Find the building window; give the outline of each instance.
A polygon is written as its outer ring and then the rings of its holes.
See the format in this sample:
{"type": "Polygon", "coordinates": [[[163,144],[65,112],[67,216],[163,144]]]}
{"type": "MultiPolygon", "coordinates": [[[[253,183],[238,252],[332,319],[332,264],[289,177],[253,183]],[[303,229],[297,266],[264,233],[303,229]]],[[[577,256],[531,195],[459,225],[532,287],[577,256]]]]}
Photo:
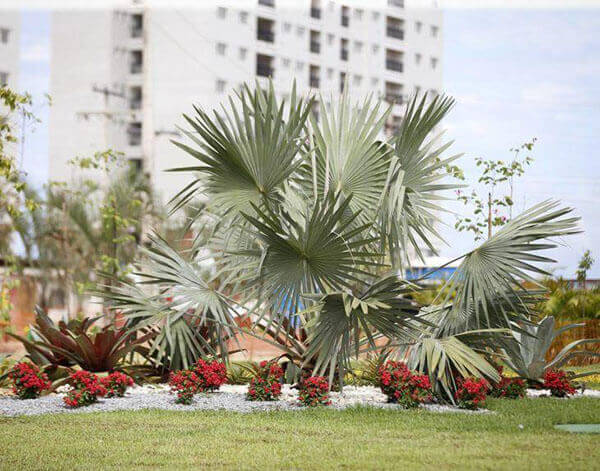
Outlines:
{"type": "Polygon", "coordinates": [[[328,39],[328,44],[331,45],[334,43],[335,38],[334,34],[329,33],[327,37],[328,39]]]}
{"type": "Polygon", "coordinates": [[[8,43],[9,40],[10,30],[6,28],[0,28],[0,42],[3,43],[8,43]]]}
{"type": "Polygon", "coordinates": [[[386,32],[387,36],[393,38],[403,40],[404,38],[404,21],[398,18],[388,16],[386,19],[386,32]]]}
{"type": "Polygon", "coordinates": [[[393,104],[397,104],[401,105],[403,102],[403,85],[398,83],[386,81],[385,86],[385,99],[388,103],[393,104]]]}
{"type": "Polygon", "coordinates": [[[304,64],[302,61],[297,61],[296,64],[296,69],[299,71],[303,70],[304,64]]]}
{"type": "Polygon", "coordinates": [[[355,18],[359,20],[361,20],[363,16],[363,12],[364,13],[362,9],[356,9],[354,13],[355,18]]]}
{"type": "Polygon", "coordinates": [[[378,53],[379,49],[379,45],[375,44],[373,44],[372,49],[374,54],[378,53]]]}
{"type": "Polygon", "coordinates": [[[375,77],[374,76],[371,80],[371,86],[373,87],[377,87],[379,83],[379,79],[375,77]]]}
{"type": "Polygon", "coordinates": [[[142,37],[143,31],[143,15],[141,14],[133,14],[131,17],[131,37],[133,38],[137,38],[142,37]]]}
{"type": "Polygon", "coordinates": [[[415,29],[417,33],[420,33],[422,28],[422,22],[418,21],[415,24],[415,29]]]}
{"type": "Polygon", "coordinates": [[[266,77],[272,77],[274,72],[272,65],[273,65],[273,57],[268,55],[261,54],[257,54],[256,59],[257,60],[256,73],[257,76],[266,77]]]}
{"type": "Polygon", "coordinates": [[[386,69],[397,72],[403,72],[403,62],[402,64],[403,53],[400,51],[390,49],[386,49],[386,69]]]}
{"type": "Polygon", "coordinates": [[[404,6],[404,0],[388,0],[388,6],[403,8],[404,6]]]}
{"type": "Polygon", "coordinates": [[[321,15],[320,0],[313,0],[311,1],[311,5],[310,14],[311,18],[320,19],[321,15]]]}
{"type": "Polygon", "coordinates": [[[341,11],[341,25],[345,27],[349,27],[349,17],[350,11],[349,7],[345,6],[342,6],[341,11]]]}
{"type": "Polygon", "coordinates": [[[304,35],[305,29],[304,27],[298,26],[297,29],[297,34],[300,38],[301,37],[304,35]]]}
{"type": "Polygon", "coordinates": [[[227,13],[227,9],[224,7],[218,7],[217,10],[217,17],[223,19],[225,18],[227,13]]]}
{"type": "Polygon", "coordinates": [[[420,86],[416,86],[415,85],[414,90],[415,95],[419,95],[421,91],[421,90],[420,86]]]}
{"type": "Polygon", "coordinates": [[[259,5],[261,5],[269,7],[275,7],[275,0],[258,0],[259,5]]]}
{"type": "Polygon", "coordinates": [[[9,75],[7,72],[0,72],[0,87],[7,85],[8,85],[8,81],[9,75]]]}
{"type": "Polygon", "coordinates": [[[355,75],[354,78],[354,85],[360,87],[362,82],[362,76],[360,75],[355,75]]]}
{"type": "Polygon", "coordinates": [[[226,84],[225,80],[219,79],[216,82],[216,91],[220,93],[224,92],[226,84]]]}
{"type": "Polygon", "coordinates": [[[292,25],[289,23],[287,22],[283,24],[283,28],[284,32],[290,32],[291,30],[292,25]]]}
{"type": "Polygon", "coordinates": [[[142,86],[132,86],[129,91],[129,107],[133,110],[137,110],[141,109],[142,105],[142,86]]]}
{"type": "Polygon", "coordinates": [[[327,71],[327,75],[328,79],[332,79],[333,78],[334,70],[332,68],[328,68],[327,71]]]}
{"type": "Polygon", "coordinates": [[[138,74],[142,72],[143,64],[143,52],[140,50],[135,50],[130,52],[130,72],[133,74],[138,74]]]}
{"type": "Polygon", "coordinates": [[[309,86],[313,88],[319,88],[320,84],[320,70],[319,66],[314,65],[310,65],[309,80],[309,86]]]}
{"type": "Polygon", "coordinates": [[[363,44],[361,41],[355,41],[354,44],[354,48],[355,52],[359,53],[362,52],[363,44]]]}
{"type": "Polygon", "coordinates": [[[140,158],[131,158],[127,160],[129,161],[128,162],[130,169],[136,173],[141,173],[143,170],[143,160],[140,158]]]}
{"type": "Polygon", "coordinates": [[[349,52],[348,49],[348,43],[349,41],[347,39],[341,38],[340,45],[340,57],[342,61],[348,61],[349,52]]]}
{"type": "Polygon", "coordinates": [[[283,57],[282,62],[283,67],[288,68],[290,67],[290,64],[291,62],[289,58],[284,58],[283,57]]]}
{"type": "Polygon", "coordinates": [[[416,53],[415,56],[415,62],[418,66],[421,62],[422,56],[420,53],[416,53]]]}
{"type": "Polygon", "coordinates": [[[431,66],[434,70],[436,68],[438,63],[438,59],[433,57],[430,60],[431,66]]]}
{"type": "Polygon", "coordinates": [[[373,21],[378,21],[380,16],[380,13],[376,11],[375,10],[372,14],[372,17],[373,21]]]}
{"type": "Polygon", "coordinates": [[[128,124],[127,132],[128,136],[128,144],[131,146],[137,146],[141,145],[142,129],[142,122],[132,122],[128,124]]]}
{"type": "Polygon", "coordinates": [[[246,22],[247,24],[248,16],[248,12],[245,11],[241,11],[239,14],[240,18],[240,22],[245,24],[246,22]]]}
{"type": "Polygon", "coordinates": [[[226,44],[224,43],[218,42],[216,45],[216,51],[218,55],[225,55],[226,51],[226,44]]]}
{"type": "Polygon", "coordinates": [[[432,25],[431,28],[431,36],[433,37],[437,37],[439,29],[438,26],[432,25]]]}
{"type": "Polygon", "coordinates": [[[240,48],[239,51],[239,56],[240,60],[244,60],[246,59],[248,50],[245,48],[240,48]]]}
{"type": "Polygon", "coordinates": [[[320,32],[312,30],[310,32],[310,51],[313,53],[320,53],[320,32]]]}
{"type": "Polygon", "coordinates": [[[344,91],[346,80],[346,73],[344,72],[340,72],[340,93],[343,93],[344,91]]]}
{"type": "Polygon", "coordinates": [[[257,39],[267,42],[274,42],[274,21],[268,19],[262,18],[257,18],[257,39]]]}

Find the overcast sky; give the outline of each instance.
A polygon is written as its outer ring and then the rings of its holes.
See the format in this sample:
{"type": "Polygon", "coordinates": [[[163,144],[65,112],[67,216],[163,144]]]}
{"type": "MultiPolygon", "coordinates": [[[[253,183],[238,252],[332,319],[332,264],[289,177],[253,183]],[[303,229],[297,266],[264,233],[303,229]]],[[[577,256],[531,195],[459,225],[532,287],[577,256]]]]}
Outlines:
{"type": "MultiPolygon", "coordinates": [[[[582,218],[583,234],[569,238],[551,255],[559,261],[556,272],[572,278],[578,261],[585,249],[590,249],[598,261],[590,276],[600,277],[600,160],[597,154],[600,142],[600,9],[591,10],[477,10],[452,9],[444,11],[444,90],[456,98],[457,104],[445,124],[447,138],[454,139],[453,152],[465,154],[459,163],[465,168],[468,181],[475,178],[474,157],[510,159],[508,150],[534,137],[538,139],[533,155],[535,162],[516,186],[516,205],[518,210],[549,198],[556,198],[573,207],[582,218]]],[[[21,88],[31,92],[39,105],[36,112],[42,121],[26,138],[23,168],[38,185],[47,180],[47,107],[42,105],[42,95],[48,91],[49,59],[49,14],[29,12],[23,16],[21,88]]],[[[473,238],[449,228],[443,230],[449,245],[442,250],[442,255],[455,256],[473,247],[473,238]]],[[[444,219],[453,227],[453,215],[444,219]]],[[[462,211],[459,205],[449,205],[453,210],[462,211]]]]}

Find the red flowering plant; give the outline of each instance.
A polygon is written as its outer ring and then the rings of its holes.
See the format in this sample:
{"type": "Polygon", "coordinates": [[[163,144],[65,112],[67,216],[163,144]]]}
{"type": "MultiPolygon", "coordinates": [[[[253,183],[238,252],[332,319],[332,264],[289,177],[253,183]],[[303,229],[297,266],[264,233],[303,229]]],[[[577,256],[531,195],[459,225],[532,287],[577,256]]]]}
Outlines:
{"type": "Polygon", "coordinates": [[[208,358],[206,359],[199,359],[192,369],[197,377],[198,384],[197,385],[197,392],[208,392],[216,390],[223,384],[225,384],[227,380],[227,373],[225,363],[214,359],[208,358]]]}
{"type": "Polygon", "coordinates": [[[13,393],[21,399],[31,399],[39,397],[42,391],[51,389],[51,384],[46,374],[41,372],[36,365],[26,362],[15,363],[8,374],[8,378],[12,381],[12,387],[13,393]]]}
{"type": "Polygon", "coordinates": [[[127,388],[133,386],[134,382],[132,378],[124,373],[118,372],[114,372],[103,378],[102,377],[101,384],[107,389],[106,397],[123,397],[125,393],[127,388]]]}
{"type": "Polygon", "coordinates": [[[298,399],[302,405],[312,407],[322,405],[330,405],[331,403],[329,396],[329,384],[326,378],[322,376],[313,376],[302,379],[300,386],[298,399]]]}
{"type": "Polygon", "coordinates": [[[491,383],[491,387],[490,396],[498,398],[519,399],[526,397],[527,385],[523,379],[517,378],[511,378],[503,375],[503,367],[501,366],[496,367],[501,379],[496,383],[491,383]]]}
{"type": "Polygon", "coordinates": [[[457,384],[458,388],[455,394],[455,398],[459,408],[475,410],[484,404],[490,389],[489,383],[484,378],[476,378],[468,377],[466,378],[457,378],[457,384]]]}
{"type": "Polygon", "coordinates": [[[277,399],[281,393],[281,379],[283,376],[283,370],[274,359],[270,361],[261,361],[255,371],[255,376],[253,376],[250,382],[247,395],[247,399],[253,401],[272,401],[277,399]]]}
{"type": "Polygon", "coordinates": [[[98,397],[102,397],[107,394],[107,390],[102,384],[97,375],[84,370],[80,370],[71,374],[68,381],[72,388],[63,399],[66,405],[72,408],[86,406],[91,404],[97,402],[98,397]]]}
{"type": "Polygon", "coordinates": [[[181,370],[170,374],[169,383],[172,392],[177,394],[177,398],[175,402],[181,404],[190,405],[193,401],[193,397],[198,391],[199,384],[200,382],[198,377],[193,370],[181,370]]]}
{"type": "Polygon", "coordinates": [[[432,393],[430,381],[428,376],[419,374],[409,369],[405,363],[396,361],[387,361],[378,369],[378,384],[384,394],[388,397],[388,402],[397,403],[406,408],[411,408],[416,407],[420,404],[432,400],[432,393]]]}
{"type": "Polygon", "coordinates": [[[559,370],[549,369],[544,372],[544,379],[543,388],[550,389],[551,395],[557,397],[566,397],[575,394],[576,390],[574,386],[568,378],[566,372],[559,370]]]}

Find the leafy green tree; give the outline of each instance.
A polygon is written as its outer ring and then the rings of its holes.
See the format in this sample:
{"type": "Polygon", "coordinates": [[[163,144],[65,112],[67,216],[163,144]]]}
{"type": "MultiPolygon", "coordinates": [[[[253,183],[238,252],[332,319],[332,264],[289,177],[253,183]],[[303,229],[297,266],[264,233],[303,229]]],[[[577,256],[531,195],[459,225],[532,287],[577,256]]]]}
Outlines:
{"type": "Polygon", "coordinates": [[[586,250],[582,256],[578,264],[578,268],[576,272],[576,277],[578,282],[581,283],[584,290],[586,289],[587,272],[591,269],[595,261],[591,255],[590,250],[586,250]]]}
{"type": "Polygon", "coordinates": [[[135,284],[135,279],[113,289],[113,304],[128,318],[146,326],[159,326],[165,333],[161,351],[184,352],[203,347],[195,333],[202,328],[222,337],[238,330],[239,316],[247,317],[264,332],[273,327],[295,351],[304,352],[300,366],[342,381],[352,358],[385,345],[398,355],[406,355],[412,368],[428,373],[437,391],[452,402],[456,376],[482,376],[498,381],[497,372],[481,353],[491,354],[509,332],[528,322],[529,308],[540,299],[537,292],[527,290],[522,283],[546,272],[530,262],[550,262],[539,251],[556,246],[547,240],[576,232],[576,218],[569,216],[570,210],[550,201],[537,204],[507,223],[479,247],[455,259],[462,262],[433,305],[420,309],[409,296],[420,283],[404,279],[402,269],[409,261],[408,252],[422,256],[422,246],[435,250],[441,239],[435,228],[443,192],[455,188],[446,170],[459,156],[444,156],[449,145],[431,134],[451,108],[454,100],[446,97],[416,97],[411,100],[397,135],[382,141],[383,128],[391,108],[372,98],[352,104],[347,88],[338,103],[327,105],[319,99],[319,122],[311,112],[314,100],[298,97],[294,87],[289,102],[278,102],[272,83],[267,90],[245,86],[228,108],[211,115],[196,106],[194,117],[186,116],[189,141],[176,143],[195,163],[176,170],[198,175],[173,201],[176,208],[184,207],[201,194],[208,202],[195,219],[215,221],[200,243],[181,254],[157,236],[148,252],[151,262],[139,266],[146,285],[135,284]],[[290,323],[305,331],[306,349],[298,347],[298,336],[288,335],[290,323]],[[209,278],[199,269],[207,259],[213,263],[209,278]],[[193,314],[196,324],[182,324],[181,319],[193,314]]]}

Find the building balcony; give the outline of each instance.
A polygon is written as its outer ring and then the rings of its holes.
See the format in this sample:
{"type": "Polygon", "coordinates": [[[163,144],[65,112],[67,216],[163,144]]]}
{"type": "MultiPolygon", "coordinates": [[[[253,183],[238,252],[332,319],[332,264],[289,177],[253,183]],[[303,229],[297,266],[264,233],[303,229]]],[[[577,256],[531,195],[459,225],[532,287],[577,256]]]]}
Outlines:
{"type": "Polygon", "coordinates": [[[274,33],[273,31],[265,30],[258,30],[257,33],[257,38],[260,40],[267,42],[274,42],[274,33]]]}
{"type": "Polygon", "coordinates": [[[315,88],[319,88],[320,84],[320,80],[318,76],[312,75],[310,75],[309,79],[309,83],[310,87],[315,88]]]}
{"type": "Polygon", "coordinates": [[[342,15],[341,18],[341,25],[348,28],[350,20],[348,15],[342,15]]]}
{"type": "Polygon", "coordinates": [[[389,37],[396,38],[402,40],[404,39],[404,31],[398,27],[392,26],[388,26],[387,29],[387,36],[389,37]]]}
{"type": "Polygon", "coordinates": [[[349,54],[348,50],[344,49],[343,48],[340,52],[340,57],[342,61],[348,61],[349,54]]]}
{"type": "Polygon", "coordinates": [[[259,0],[257,4],[265,6],[270,7],[275,7],[275,0],[259,0]]]}
{"type": "Polygon", "coordinates": [[[320,19],[321,17],[321,9],[319,8],[312,7],[310,10],[310,14],[311,18],[320,19]]]}
{"type": "Polygon", "coordinates": [[[311,41],[310,44],[310,52],[315,53],[320,53],[320,43],[316,41],[311,41]]]}
{"type": "Polygon", "coordinates": [[[258,76],[265,77],[272,77],[274,72],[273,68],[269,65],[267,64],[257,63],[256,71],[256,75],[258,76]]]}
{"type": "Polygon", "coordinates": [[[385,99],[388,103],[392,103],[400,105],[403,104],[404,99],[402,94],[395,93],[391,92],[386,92],[385,95],[385,99]]]}
{"type": "Polygon", "coordinates": [[[400,61],[392,59],[387,59],[386,62],[386,69],[398,72],[403,72],[403,63],[400,61]]]}

